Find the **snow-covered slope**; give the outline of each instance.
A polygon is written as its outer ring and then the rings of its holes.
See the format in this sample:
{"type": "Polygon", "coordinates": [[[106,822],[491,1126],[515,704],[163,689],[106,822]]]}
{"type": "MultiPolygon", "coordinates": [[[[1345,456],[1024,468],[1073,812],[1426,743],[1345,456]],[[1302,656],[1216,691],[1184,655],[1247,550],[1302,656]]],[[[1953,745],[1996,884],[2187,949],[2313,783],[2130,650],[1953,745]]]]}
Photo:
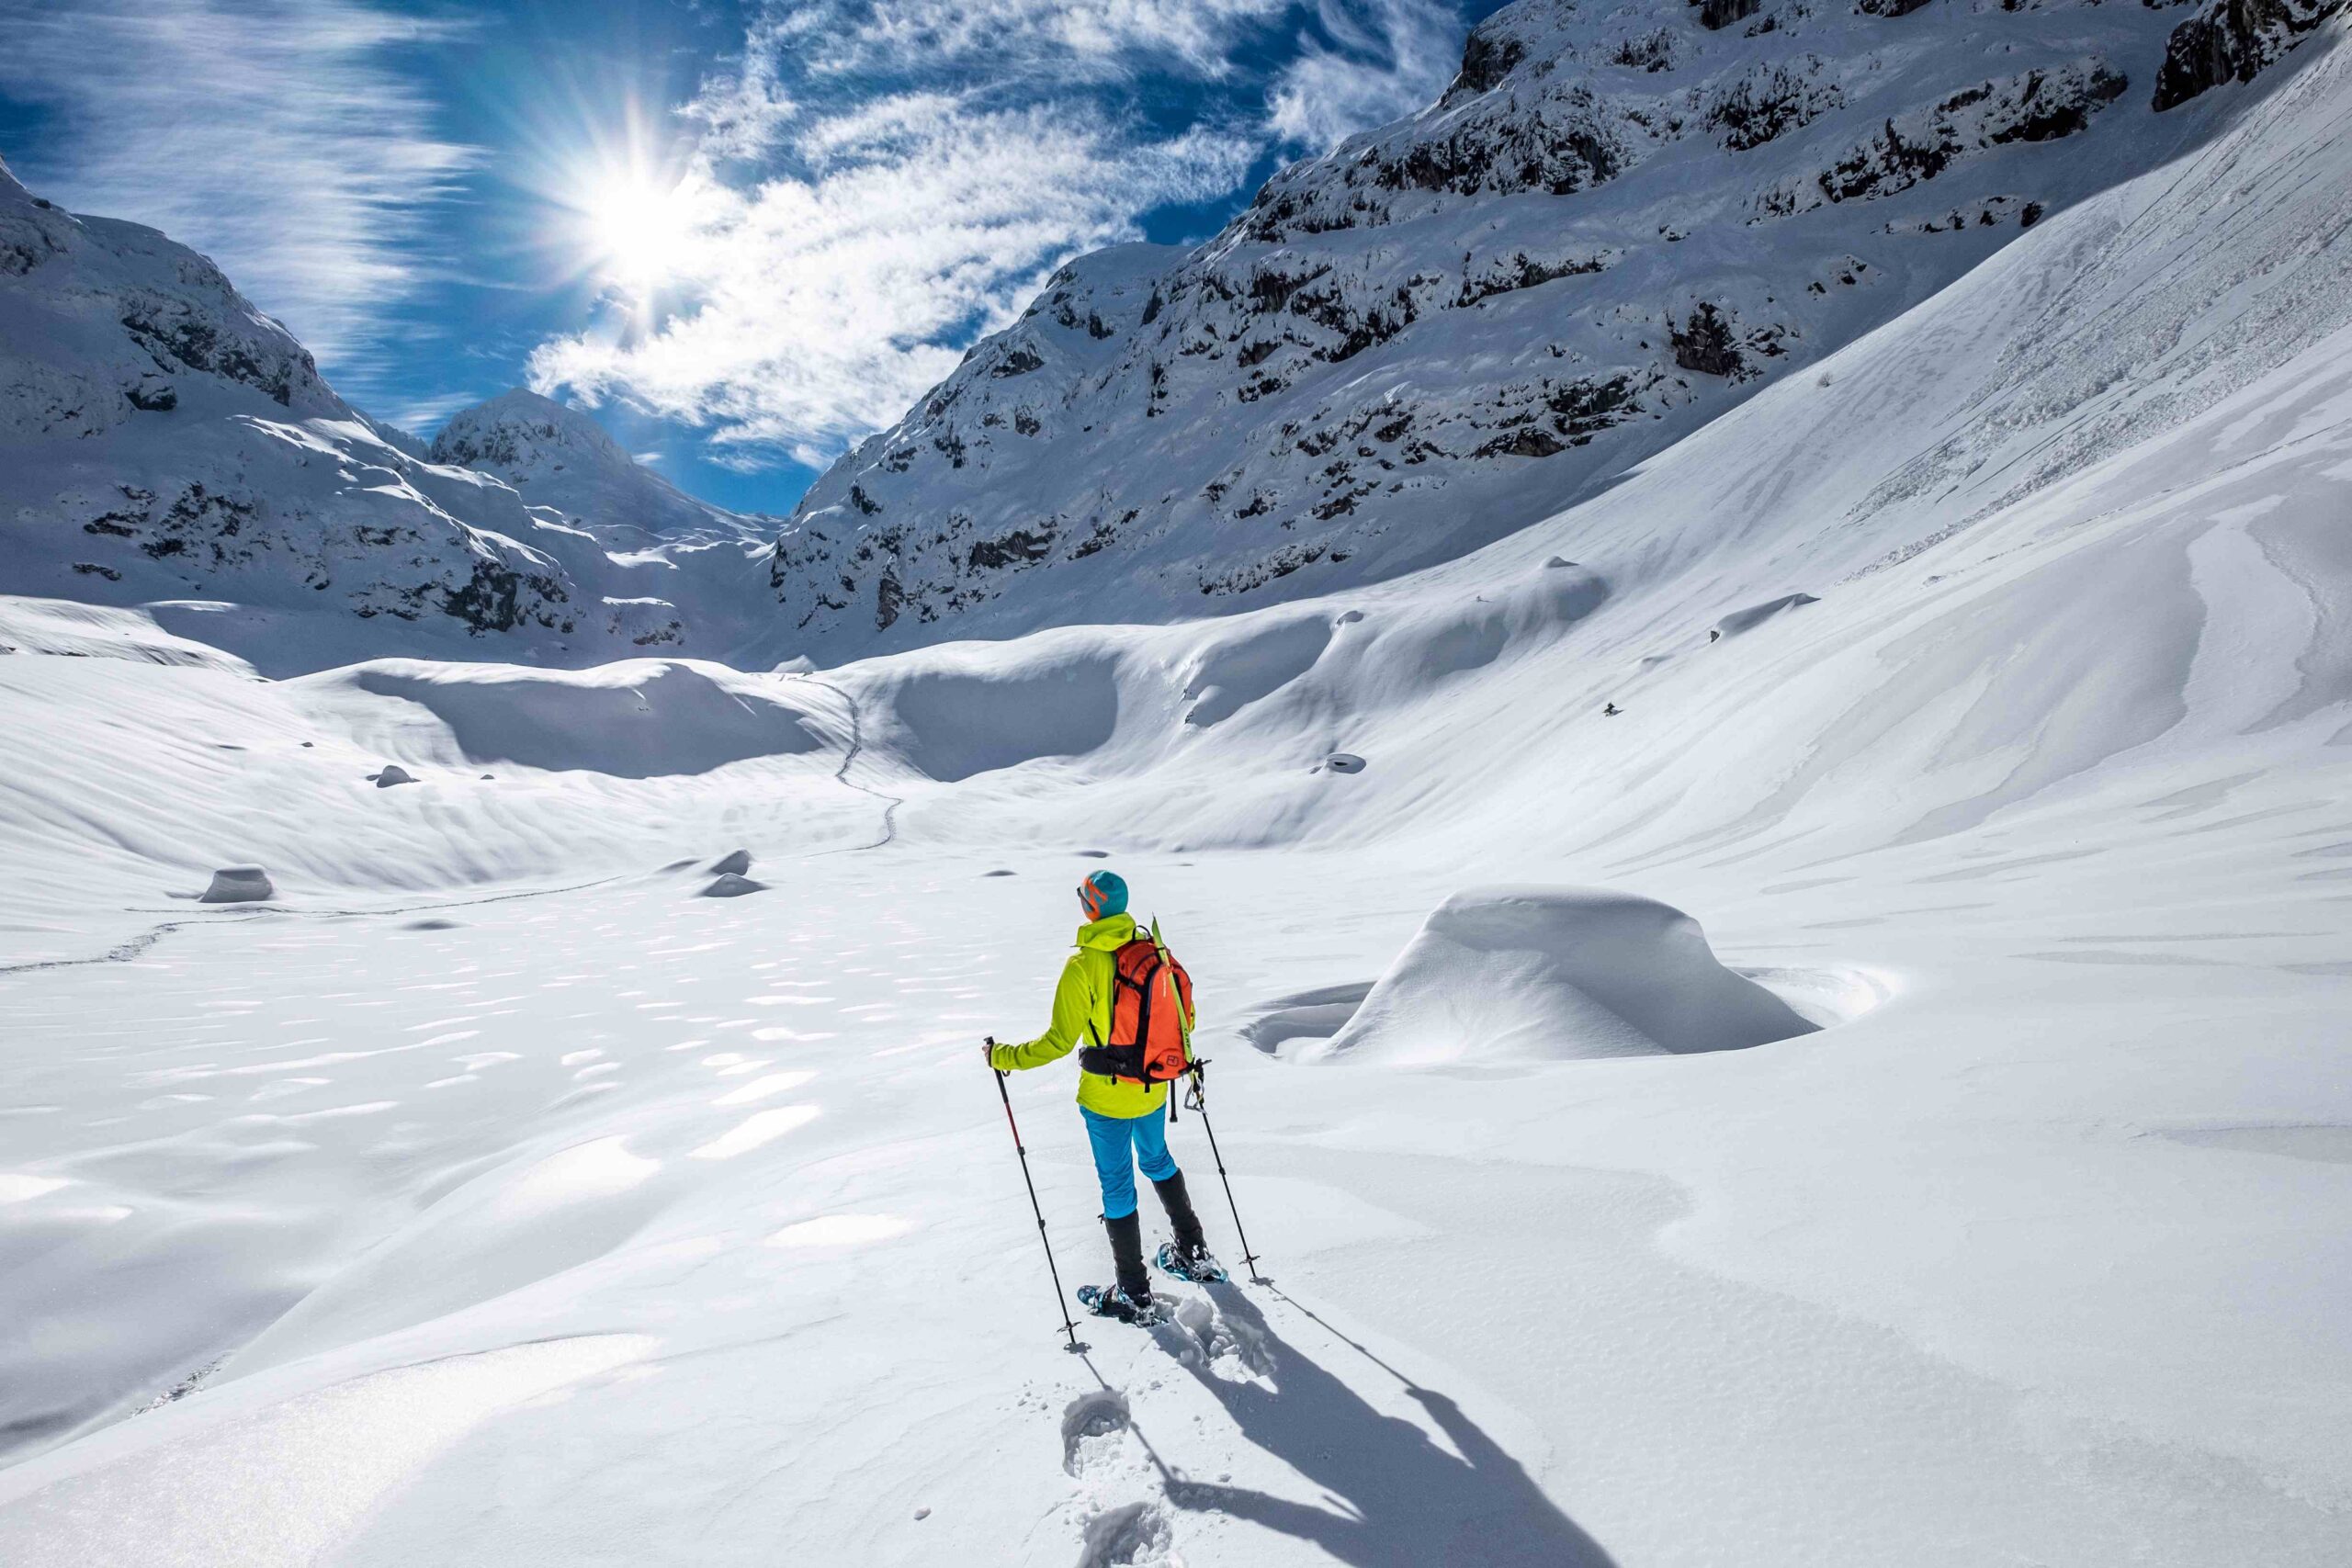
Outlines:
{"type": "MultiPolygon", "coordinates": [[[[1118,615],[1152,619],[1221,612],[1381,578],[1463,553],[1605,487],[1633,463],[1925,299],[2038,221],[2198,144],[2244,94],[2154,90],[2180,17],[2145,6],[1645,1],[1617,7],[1521,0],[1476,29],[1459,78],[1429,110],[1282,172],[1222,234],[1194,252],[1131,246],[1081,258],[1056,277],[1017,326],[982,344],[902,421],[845,456],[808,494],[779,543],[773,574],[796,645],[836,654],[1118,615]]],[[[2279,50],[2247,47],[2221,77],[2249,75],[2279,50]]]]}
{"type": "MultiPolygon", "coordinates": [[[[2189,152],[2053,213],[1952,285],[1522,532],[1419,572],[1213,619],[1068,626],[782,675],[658,659],[576,672],[382,663],[271,682],[129,610],[0,603],[0,1561],[27,1564],[503,1562],[1521,1565],[2335,1568],[2352,1552],[2352,975],[2344,944],[2352,829],[2352,54],[2332,23],[2189,152]],[[1267,1279],[1198,1292],[1154,1335],[1088,1321],[1067,1353],[1003,1111],[972,1047],[1036,1029],[1075,915],[1069,885],[1108,859],[1182,953],[1200,989],[1218,1149],[1267,1279]],[[198,905],[213,870],[254,862],[277,884],[273,902],[198,905]],[[1651,1039],[1737,1048],[1595,1055],[1609,1011],[1651,1039]],[[1765,989],[1815,1028],[1724,1031],[1765,989]],[[726,863],[764,890],[707,898],[726,863]],[[1466,1038],[1431,1021],[1470,998],[1466,1038]]],[[[1094,1180],[1063,1065],[1008,1086],[1066,1287],[1104,1273],[1094,1180]]],[[[1192,1113],[1170,1131],[1216,1245],[1240,1250],[1192,1113]]]]}
{"type": "Polygon", "coordinates": [[[650,475],[627,476],[606,462],[598,486],[549,500],[558,508],[609,502],[622,509],[614,540],[531,509],[510,485],[477,469],[433,460],[410,438],[350,408],[320,378],[310,355],[201,256],[138,224],[71,215],[28,192],[0,165],[0,586],[17,592],[120,606],[164,603],[164,617],[277,671],[306,669],[374,653],[499,651],[503,656],[577,664],[656,645],[732,650],[742,608],[756,608],[758,570],[744,558],[754,524],[685,502],[650,475]],[[675,604],[681,576],[706,581],[716,602],[707,629],[675,604]],[[685,527],[674,548],[647,536],[685,527]]]}

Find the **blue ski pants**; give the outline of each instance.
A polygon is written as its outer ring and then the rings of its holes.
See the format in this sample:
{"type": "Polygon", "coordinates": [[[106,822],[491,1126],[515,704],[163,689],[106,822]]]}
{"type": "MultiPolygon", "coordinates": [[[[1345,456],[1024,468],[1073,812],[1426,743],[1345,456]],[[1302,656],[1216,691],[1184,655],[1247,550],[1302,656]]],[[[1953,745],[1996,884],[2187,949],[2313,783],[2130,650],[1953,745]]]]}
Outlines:
{"type": "Polygon", "coordinates": [[[1136,1213],[1138,1205],[1134,1174],[1138,1164],[1145,1177],[1156,1182],[1178,1174],[1178,1166],[1166,1146],[1164,1111],[1159,1108],[1142,1117],[1111,1118],[1081,1107],[1102,1190],[1103,1218],[1115,1220],[1136,1213]]]}

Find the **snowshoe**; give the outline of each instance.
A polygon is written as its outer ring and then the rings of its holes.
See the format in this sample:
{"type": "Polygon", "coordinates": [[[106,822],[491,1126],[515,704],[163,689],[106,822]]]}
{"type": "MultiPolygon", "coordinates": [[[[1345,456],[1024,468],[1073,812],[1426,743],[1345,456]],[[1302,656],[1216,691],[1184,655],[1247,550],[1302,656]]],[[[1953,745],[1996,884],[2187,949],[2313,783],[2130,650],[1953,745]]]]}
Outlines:
{"type": "Polygon", "coordinates": [[[1117,1286],[1087,1285],[1079,1288],[1075,1293],[1079,1302],[1094,1314],[1148,1327],[1170,1320],[1170,1304],[1160,1297],[1148,1296],[1139,1303],[1117,1286]]]}
{"type": "Polygon", "coordinates": [[[1178,1279],[1195,1283],[1210,1284],[1226,1282],[1228,1279],[1227,1270],[1204,1247],[1196,1249],[1189,1256],[1172,1241],[1160,1244],[1154,1262],[1163,1271],[1178,1279]]]}

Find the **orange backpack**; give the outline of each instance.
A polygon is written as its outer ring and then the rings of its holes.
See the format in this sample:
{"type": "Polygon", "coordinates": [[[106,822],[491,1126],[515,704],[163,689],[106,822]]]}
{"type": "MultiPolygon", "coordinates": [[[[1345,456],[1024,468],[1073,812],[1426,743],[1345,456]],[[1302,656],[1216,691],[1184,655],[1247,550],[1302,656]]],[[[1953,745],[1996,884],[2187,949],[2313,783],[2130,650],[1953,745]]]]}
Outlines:
{"type": "Polygon", "coordinates": [[[1080,1065],[1087,1072],[1145,1083],[1173,1081],[1191,1066],[1189,1043],[1193,1021],[1193,994],[1189,975],[1162,942],[1155,920],[1148,935],[1140,934],[1114,951],[1112,1017],[1108,1038],[1080,1050],[1080,1065]]]}

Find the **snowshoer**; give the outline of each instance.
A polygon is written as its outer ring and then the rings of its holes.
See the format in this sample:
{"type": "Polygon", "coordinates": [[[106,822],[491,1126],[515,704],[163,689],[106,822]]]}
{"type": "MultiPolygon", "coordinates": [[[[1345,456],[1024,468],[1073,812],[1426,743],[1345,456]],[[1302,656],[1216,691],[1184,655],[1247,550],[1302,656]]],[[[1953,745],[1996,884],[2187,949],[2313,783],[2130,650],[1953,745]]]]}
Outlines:
{"type": "Polygon", "coordinates": [[[1167,1148],[1164,1120],[1170,1080],[1196,1066],[1190,1054],[1191,983],[1153,929],[1140,932],[1127,908],[1127,886],[1116,874],[1099,870],[1081,881],[1077,891],[1085,918],[1055,991],[1049,1027],[1040,1038],[1021,1044],[989,1043],[987,1060],[1000,1073],[1044,1066],[1080,1048],[1079,1108],[1088,1133],[1102,1192],[1102,1213],[1115,1266],[1112,1286],[1080,1288],[1078,1297],[1099,1314],[1148,1324],[1164,1315],[1145,1269],[1135,1175],[1139,1165],[1166,1213],[1176,1240],[1159,1248],[1159,1265],[1179,1278],[1211,1280],[1226,1277],[1209,1251],[1177,1163],[1167,1148]]]}

